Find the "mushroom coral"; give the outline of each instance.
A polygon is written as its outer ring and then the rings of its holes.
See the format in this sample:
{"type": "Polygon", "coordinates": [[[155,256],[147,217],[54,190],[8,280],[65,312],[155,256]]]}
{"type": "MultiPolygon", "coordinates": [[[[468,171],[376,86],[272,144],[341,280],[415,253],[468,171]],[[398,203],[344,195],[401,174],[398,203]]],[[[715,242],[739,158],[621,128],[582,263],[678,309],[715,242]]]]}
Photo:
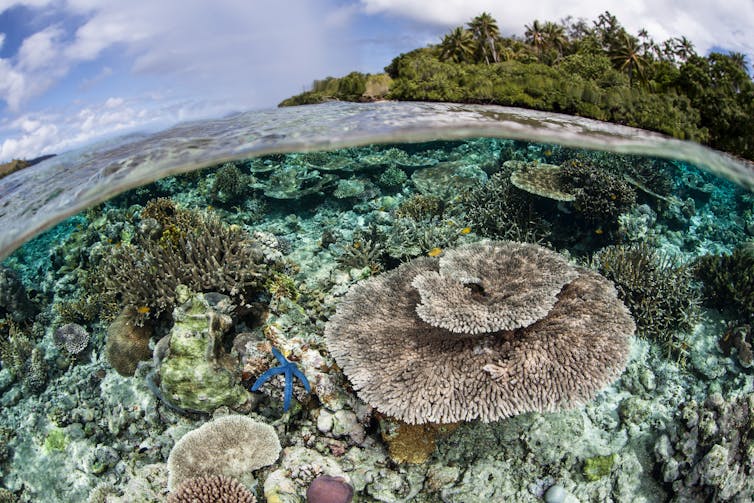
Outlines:
{"type": "Polygon", "coordinates": [[[617,297],[613,284],[598,274],[571,265],[559,254],[537,245],[505,241],[476,243],[447,251],[442,258],[421,257],[354,285],[346,294],[325,329],[328,348],[362,399],[383,413],[410,424],[445,423],[478,419],[488,422],[531,411],[555,411],[590,401],[601,389],[619,376],[625,367],[635,326],[627,308],[617,297]]]}

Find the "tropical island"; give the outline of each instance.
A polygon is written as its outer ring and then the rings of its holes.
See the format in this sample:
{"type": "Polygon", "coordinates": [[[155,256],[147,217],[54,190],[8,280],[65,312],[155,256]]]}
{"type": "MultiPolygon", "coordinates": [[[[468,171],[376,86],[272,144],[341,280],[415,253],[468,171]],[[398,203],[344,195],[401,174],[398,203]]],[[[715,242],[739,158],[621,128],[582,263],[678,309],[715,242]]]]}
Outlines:
{"type": "Polygon", "coordinates": [[[313,82],[311,90],[284,100],[279,106],[311,104],[334,100],[367,101],[386,99],[406,101],[434,101],[504,105],[576,115],[660,132],[680,139],[696,141],[754,161],[754,83],[748,73],[745,54],[713,52],[706,56],[697,54],[692,43],[685,37],[672,38],[658,43],[644,29],[635,35],[629,33],[611,13],[605,12],[592,22],[567,18],[556,23],[535,21],[525,27],[524,38],[501,36],[497,23],[489,13],[483,13],[446,34],[440,43],[400,54],[379,74],[352,73],[340,78],[329,77],[313,82]]]}

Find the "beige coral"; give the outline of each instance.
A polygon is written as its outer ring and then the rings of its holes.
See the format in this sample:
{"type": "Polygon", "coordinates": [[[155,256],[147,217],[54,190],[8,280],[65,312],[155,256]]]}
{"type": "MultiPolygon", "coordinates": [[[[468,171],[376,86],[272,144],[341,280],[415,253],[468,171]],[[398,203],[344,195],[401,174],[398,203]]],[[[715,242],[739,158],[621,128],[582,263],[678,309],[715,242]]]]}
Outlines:
{"type": "Polygon", "coordinates": [[[239,415],[230,415],[217,418],[184,435],[175,445],[171,451],[167,461],[169,474],[168,487],[171,491],[175,489],[188,479],[195,477],[221,475],[236,478],[275,462],[280,454],[281,448],[277,435],[273,427],[267,424],[254,421],[248,417],[239,415]]]}
{"type": "MultiPolygon", "coordinates": [[[[623,371],[628,358],[630,338],[636,329],[627,309],[618,299],[612,283],[595,273],[569,266],[565,274],[570,277],[554,296],[554,302],[538,320],[526,325],[528,318],[518,322],[519,328],[478,333],[457,333],[429,323],[416,313],[427,292],[421,295],[416,285],[423,289],[433,286],[433,282],[416,278],[436,278],[445,269],[461,271],[482,273],[477,279],[487,281],[486,285],[503,285],[508,278],[521,290],[548,283],[537,276],[550,274],[545,265],[523,271],[520,267],[500,268],[493,264],[511,259],[507,254],[539,252],[544,257],[543,262],[558,270],[563,265],[542,247],[506,242],[494,242],[454,250],[446,263],[427,257],[416,259],[388,272],[357,284],[346,294],[325,330],[328,347],[362,399],[384,413],[408,423],[445,423],[474,420],[493,421],[529,411],[554,411],[588,401],[623,371]],[[493,277],[506,271],[514,277],[493,277]],[[467,255],[473,257],[468,264],[463,260],[467,255]]],[[[448,309],[456,309],[462,296],[453,293],[448,309]]],[[[474,291],[470,290],[467,298],[474,304],[474,291]]],[[[552,292],[555,288],[550,284],[543,290],[552,292]]],[[[438,300],[434,311],[440,311],[438,300]]],[[[484,327],[492,326],[487,319],[484,327]]]]}

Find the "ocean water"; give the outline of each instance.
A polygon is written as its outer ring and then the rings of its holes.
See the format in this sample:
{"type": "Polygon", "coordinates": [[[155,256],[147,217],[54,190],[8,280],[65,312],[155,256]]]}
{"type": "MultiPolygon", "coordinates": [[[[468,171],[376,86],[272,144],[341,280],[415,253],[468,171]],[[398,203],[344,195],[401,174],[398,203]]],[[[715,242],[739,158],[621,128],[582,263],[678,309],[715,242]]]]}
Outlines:
{"type": "Polygon", "coordinates": [[[754,306],[754,178],[751,164],[696,145],[641,131],[577,118],[508,108],[438,104],[386,103],[323,105],[244,114],[181,125],[163,132],[114,139],[61,155],[0,180],[0,501],[81,501],[104,502],[215,501],[223,491],[245,502],[348,501],[417,502],[751,501],[754,496],[754,402],[752,310],[754,306]]]}

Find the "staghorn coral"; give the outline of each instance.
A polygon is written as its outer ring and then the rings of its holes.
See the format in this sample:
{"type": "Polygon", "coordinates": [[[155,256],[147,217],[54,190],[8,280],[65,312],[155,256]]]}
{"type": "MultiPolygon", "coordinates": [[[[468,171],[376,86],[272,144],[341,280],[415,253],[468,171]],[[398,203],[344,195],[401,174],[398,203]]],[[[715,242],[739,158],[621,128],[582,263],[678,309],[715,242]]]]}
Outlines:
{"type": "Polygon", "coordinates": [[[84,327],[75,323],[69,323],[60,327],[54,332],[53,337],[55,344],[69,353],[73,355],[80,353],[86,348],[89,342],[89,334],[84,327]]]}
{"type": "Polygon", "coordinates": [[[256,497],[237,480],[226,476],[219,475],[215,476],[204,476],[191,478],[182,483],[178,489],[167,497],[167,503],[256,503],[256,497]]]}
{"type": "MultiPolygon", "coordinates": [[[[422,275],[442,273],[442,260],[422,257],[401,265],[396,269],[353,285],[324,329],[328,348],[363,400],[388,415],[410,424],[433,422],[444,423],[477,419],[493,421],[528,411],[554,411],[589,400],[605,385],[620,375],[628,359],[629,341],[635,327],[626,307],[618,300],[613,286],[600,275],[574,267],[577,277],[563,286],[553,306],[536,321],[523,327],[530,319],[525,316],[518,320],[519,329],[457,334],[427,322],[417,315],[417,307],[428,294],[418,290],[414,280],[422,275]]],[[[500,271],[494,263],[509,260],[506,256],[516,245],[503,242],[470,245],[451,252],[450,264],[464,263],[463,257],[485,254],[488,266],[477,269],[492,276],[500,271]]],[[[547,266],[561,271],[561,265],[544,248],[534,247],[542,253],[541,261],[535,253],[530,257],[539,267],[526,268],[534,282],[547,266]]],[[[475,305],[485,304],[476,288],[468,288],[467,301],[475,305]]],[[[479,279],[489,286],[506,280],[484,277],[479,279]]],[[[462,285],[467,279],[460,268],[455,281],[462,285]]],[[[535,295],[530,298],[534,310],[542,296],[535,295]]],[[[520,274],[521,268],[512,268],[508,274],[520,274]]],[[[494,290],[484,294],[497,301],[494,290]]],[[[526,290],[529,283],[521,280],[519,287],[526,290]]],[[[484,319],[483,328],[490,328],[494,325],[484,319]]],[[[433,287],[420,281],[418,287],[433,287]]]]}
{"type": "Polygon", "coordinates": [[[8,369],[11,375],[15,377],[24,377],[28,371],[30,359],[35,346],[29,331],[11,320],[0,320],[0,358],[4,368],[8,369]]]}
{"type": "Polygon", "coordinates": [[[182,284],[197,292],[216,291],[228,294],[243,303],[247,302],[261,290],[271,269],[274,265],[257,240],[238,227],[224,225],[215,214],[184,210],[177,210],[174,219],[169,221],[158,240],[145,239],[138,245],[123,245],[115,248],[104,259],[97,274],[102,280],[103,295],[119,297],[122,306],[135,308],[140,315],[137,325],[147,319],[156,319],[173,309],[176,303],[175,293],[178,285],[182,284]]]}
{"type": "Polygon", "coordinates": [[[225,204],[239,200],[248,190],[250,182],[249,177],[243,174],[234,163],[230,162],[224,164],[217,170],[211,190],[211,197],[218,202],[225,204]]]}
{"type": "Polygon", "coordinates": [[[631,311],[636,321],[638,334],[659,341],[668,351],[676,353],[679,358],[684,358],[686,349],[686,334],[691,331],[700,318],[699,305],[699,295],[691,281],[691,272],[689,268],[678,264],[669,257],[661,254],[647,244],[610,246],[602,249],[591,258],[590,266],[615,283],[618,294],[631,311]]]}
{"type": "Polygon", "coordinates": [[[236,478],[275,462],[280,454],[281,448],[277,435],[273,427],[264,423],[257,422],[245,416],[237,415],[229,415],[217,418],[188,433],[178,440],[170,453],[167,461],[168,469],[168,487],[171,491],[175,490],[188,479],[199,476],[216,476],[221,475],[236,478]]]}
{"type": "Polygon", "coordinates": [[[561,178],[569,191],[574,195],[573,206],[580,218],[592,224],[617,224],[617,216],[628,211],[636,204],[636,192],[628,183],[618,176],[597,167],[591,163],[578,160],[569,160],[561,166],[561,178]]]}

